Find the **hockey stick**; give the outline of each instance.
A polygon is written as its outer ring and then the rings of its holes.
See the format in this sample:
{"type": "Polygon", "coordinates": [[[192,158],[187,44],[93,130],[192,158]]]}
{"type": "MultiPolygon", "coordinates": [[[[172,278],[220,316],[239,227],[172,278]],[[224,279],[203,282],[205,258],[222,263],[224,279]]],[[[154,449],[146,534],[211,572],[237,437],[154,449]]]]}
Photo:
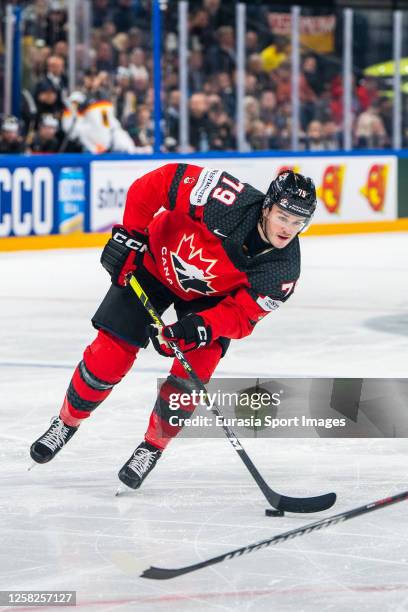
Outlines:
{"type": "Polygon", "coordinates": [[[159,580],[164,580],[173,578],[188,573],[246,554],[310,533],[348,520],[408,499],[408,490],[396,495],[372,502],[365,505],[327,518],[321,519],[313,523],[285,532],[264,540],[238,548],[218,556],[187,566],[175,569],[168,569],[151,566],[141,574],[141,577],[159,580]]]}
{"type": "MultiPolygon", "coordinates": [[[[225,422],[223,416],[215,405],[210,408],[214,414],[222,419],[222,427],[228,439],[252,476],[269,504],[280,512],[306,513],[323,511],[331,507],[336,502],[336,493],[330,493],[314,497],[298,498],[282,495],[271,489],[265,481],[242,446],[235,434],[225,422]]],[[[197,375],[185,357],[183,353],[175,342],[169,341],[168,344],[173,351],[176,357],[199,390],[203,392],[207,405],[209,405],[206,388],[197,375]]],[[[154,323],[163,328],[164,323],[136,278],[131,276],[129,282],[130,285],[144,306],[154,322],[154,323]]]]}

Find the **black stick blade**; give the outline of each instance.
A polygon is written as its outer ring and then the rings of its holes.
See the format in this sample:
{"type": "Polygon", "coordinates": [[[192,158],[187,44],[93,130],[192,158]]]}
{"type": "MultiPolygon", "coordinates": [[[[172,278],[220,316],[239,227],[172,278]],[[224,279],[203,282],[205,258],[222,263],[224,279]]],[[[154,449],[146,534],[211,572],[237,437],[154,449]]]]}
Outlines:
{"type": "Polygon", "coordinates": [[[168,569],[152,566],[147,569],[142,573],[140,577],[157,580],[164,580],[174,578],[189,572],[191,570],[182,568],[178,569],[168,569]]]}
{"type": "Polygon", "coordinates": [[[307,513],[320,512],[333,506],[337,498],[335,493],[330,493],[319,496],[304,498],[289,497],[282,495],[276,506],[277,509],[285,512],[302,513],[307,513]]]}

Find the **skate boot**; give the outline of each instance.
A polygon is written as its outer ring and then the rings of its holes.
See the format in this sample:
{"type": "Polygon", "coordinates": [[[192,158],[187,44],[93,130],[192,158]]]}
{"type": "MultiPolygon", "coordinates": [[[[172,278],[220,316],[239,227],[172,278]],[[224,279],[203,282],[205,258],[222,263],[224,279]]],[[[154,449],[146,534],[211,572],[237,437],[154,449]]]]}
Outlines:
{"type": "Polygon", "coordinates": [[[79,427],[80,426],[74,427],[66,425],[59,416],[52,419],[51,425],[47,431],[31,445],[30,452],[31,458],[36,462],[41,464],[49,462],[73,436],[79,427]]]}
{"type": "Polygon", "coordinates": [[[135,450],[133,454],[120,470],[118,474],[119,479],[127,486],[133,489],[139,488],[146,477],[155,466],[162,453],[163,452],[147,442],[142,442],[135,450]]]}

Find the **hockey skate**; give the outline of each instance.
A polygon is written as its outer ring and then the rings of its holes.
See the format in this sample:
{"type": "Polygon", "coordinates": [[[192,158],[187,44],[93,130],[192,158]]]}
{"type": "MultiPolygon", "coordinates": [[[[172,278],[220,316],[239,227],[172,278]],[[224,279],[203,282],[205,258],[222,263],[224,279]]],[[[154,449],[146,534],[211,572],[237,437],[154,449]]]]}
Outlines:
{"type": "Polygon", "coordinates": [[[122,483],[133,489],[139,488],[144,480],[155,466],[162,453],[163,452],[147,442],[142,442],[135,450],[133,454],[120,470],[118,476],[122,483]]]}
{"type": "Polygon", "coordinates": [[[43,464],[48,462],[53,458],[72,437],[80,426],[75,427],[69,426],[62,421],[60,417],[55,417],[52,421],[51,425],[47,431],[31,445],[30,452],[31,458],[37,463],[43,464]]]}

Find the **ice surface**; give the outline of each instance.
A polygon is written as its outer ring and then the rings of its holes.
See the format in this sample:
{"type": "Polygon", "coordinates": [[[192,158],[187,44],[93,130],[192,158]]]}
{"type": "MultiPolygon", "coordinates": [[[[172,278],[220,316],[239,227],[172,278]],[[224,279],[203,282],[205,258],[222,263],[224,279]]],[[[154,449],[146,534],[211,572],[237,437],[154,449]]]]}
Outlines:
{"type": "MultiPolygon", "coordinates": [[[[76,589],[79,610],[174,610],[321,611],[408,610],[408,552],[407,503],[402,503],[355,520],[170,581],[154,582],[137,577],[148,566],[178,567],[207,558],[340,511],[407,489],[407,440],[357,440],[303,439],[245,440],[245,447],[270,485],[285,494],[303,496],[337,490],[339,500],[334,508],[320,515],[265,518],[265,501],[226,440],[176,439],[140,491],[116,498],[117,472],[142,437],[155,396],[156,377],[166,375],[169,362],[148,348],[128,376],[53,462],[27,473],[29,444],[45,430],[52,415],[57,414],[74,366],[94,334],[89,321],[109,283],[98,263],[99,250],[59,250],[0,254],[0,589],[76,589]]],[[[303,274],[295,295],[284,307],[267,317],[250,338],[234,343],[216,373],[221,376],[335,376],[406,377],[408,358],[408,234],[304,238],[303,242],[303,274]]]]}

